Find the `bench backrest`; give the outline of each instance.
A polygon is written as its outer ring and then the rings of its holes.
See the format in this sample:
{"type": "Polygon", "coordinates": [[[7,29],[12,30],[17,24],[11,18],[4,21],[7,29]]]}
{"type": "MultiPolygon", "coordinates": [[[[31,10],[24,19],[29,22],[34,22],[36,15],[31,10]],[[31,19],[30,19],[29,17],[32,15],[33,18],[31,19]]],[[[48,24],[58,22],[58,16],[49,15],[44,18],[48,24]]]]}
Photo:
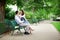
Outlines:
{"type": "Polygon", "coordinates": [[[18,25],[16,21],[14,20],[12,20],[11,23],[12,26],[17,26],[18,25]]]}

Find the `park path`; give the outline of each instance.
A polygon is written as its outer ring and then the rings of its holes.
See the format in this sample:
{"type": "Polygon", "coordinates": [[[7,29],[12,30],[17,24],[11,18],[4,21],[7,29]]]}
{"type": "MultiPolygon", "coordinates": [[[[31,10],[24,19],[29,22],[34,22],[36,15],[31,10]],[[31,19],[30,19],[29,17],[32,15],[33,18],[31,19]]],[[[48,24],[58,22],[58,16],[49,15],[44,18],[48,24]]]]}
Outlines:
{"type": "Polygon", "coordinates": [[[58,31],[56,30],[52,24],[49,24],[52,22],[48,21],[42,21],[36,24],[31,24],[31,25],[34,30],[32,33],[33,34],[27,35],[22,34],[24,35],[16,35],[12,36],[9,34],[7,34],[1,38],[0,39],[1,40],[59,40],[59,36],[60,36],[58,31]]]}

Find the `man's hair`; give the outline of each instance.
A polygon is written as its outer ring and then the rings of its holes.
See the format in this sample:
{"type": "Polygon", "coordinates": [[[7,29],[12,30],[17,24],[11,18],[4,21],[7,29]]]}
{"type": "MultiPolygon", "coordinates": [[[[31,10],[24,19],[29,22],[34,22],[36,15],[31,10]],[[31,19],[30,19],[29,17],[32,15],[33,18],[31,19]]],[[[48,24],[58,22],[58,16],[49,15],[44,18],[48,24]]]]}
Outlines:
{"type": "Polygon", "coordinates": [[[16,15],[18,12],[19,11],[16,11],[16,15]]]}

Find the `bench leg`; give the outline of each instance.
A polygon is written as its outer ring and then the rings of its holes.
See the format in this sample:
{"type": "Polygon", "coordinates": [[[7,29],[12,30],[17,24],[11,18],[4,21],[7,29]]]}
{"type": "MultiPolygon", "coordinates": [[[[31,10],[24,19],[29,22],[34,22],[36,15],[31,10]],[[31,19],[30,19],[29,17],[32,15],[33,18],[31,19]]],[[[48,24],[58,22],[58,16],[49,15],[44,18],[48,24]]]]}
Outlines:
{"type": "Polygon", "coordinates": [[[19,32],[20,30],[20,35],[22,33],[20,28],[19,32]]]}
{"type": "Polygon", "coordinates": [[[12,32],[11,30],[11,35],[15,34],[14,33],[14,29],[12,32]]]}
{"type": "Polygon", "coordinates": [[[25,27],[24,30],[26,33],[25,27]]]}
{"type": "MultiPolygon", "coordinates": [[[[21,35],[22,33],[21,28],[19,29],[20,33],[21,35]]],[[[25,28],[24,29],[23,27],[24,31],[26,31],[25,28]]]]}

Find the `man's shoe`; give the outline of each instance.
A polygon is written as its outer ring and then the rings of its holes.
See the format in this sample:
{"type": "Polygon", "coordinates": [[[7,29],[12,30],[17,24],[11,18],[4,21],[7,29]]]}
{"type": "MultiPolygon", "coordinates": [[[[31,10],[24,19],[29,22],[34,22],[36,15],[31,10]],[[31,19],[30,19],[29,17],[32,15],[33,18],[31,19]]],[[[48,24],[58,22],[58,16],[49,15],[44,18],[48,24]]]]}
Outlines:
{"type": "Polygon", "coordinates": [[[24,33],[25,35],[29,35],[31,33],[25,32],[24,33]]]}

